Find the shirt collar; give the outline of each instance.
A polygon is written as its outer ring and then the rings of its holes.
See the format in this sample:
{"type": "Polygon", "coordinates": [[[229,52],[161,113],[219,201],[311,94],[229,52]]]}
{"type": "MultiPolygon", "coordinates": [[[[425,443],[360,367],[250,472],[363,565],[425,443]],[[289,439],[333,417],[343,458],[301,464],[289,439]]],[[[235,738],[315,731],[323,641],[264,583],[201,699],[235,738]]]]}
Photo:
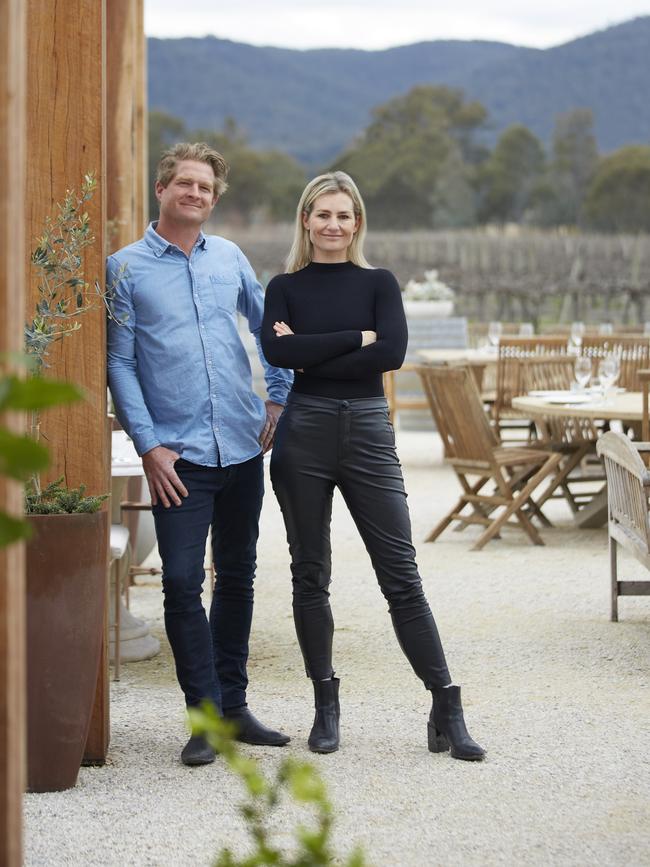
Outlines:
{"type": "MultiPolygon", "coordinates": [[[[148,226],[145,232],[144,239],[151,248],[156,256],[160,257],[170,248],[176,247],[156,232],[156,228],[158,221],[153,221],[148,226]]],[[[206,237],[202,231],[200,231],[195,246],[204,249],[207,241],[206,237]]]]}

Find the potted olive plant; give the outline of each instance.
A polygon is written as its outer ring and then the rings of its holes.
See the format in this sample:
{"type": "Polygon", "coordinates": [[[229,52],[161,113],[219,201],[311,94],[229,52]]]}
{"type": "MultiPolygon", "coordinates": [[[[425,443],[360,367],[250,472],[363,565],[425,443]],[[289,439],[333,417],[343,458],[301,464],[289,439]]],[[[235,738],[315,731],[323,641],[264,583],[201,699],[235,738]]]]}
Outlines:
{"type": "MultiPolygon", "coordinates": [[[[105,605],[105,586],[108,561],[108,512],[100,507],[107,496],[86,497],[83,488],[68,490],[59,479],[44,486],[38,473],[33,473],[26,488],[26,513],[31,532],[27,550],[28,790],[51,791],[74,787],[83,755],[90,723],[101,653],[105,605]]],[[[79,193],[70,190],[47,223],[30,260],[38,275],[38,297],[34,316],[25,329],[26,352],[32,359],[34,381],[43,381],[45,370],[50,367],[50,351],[54,342],[70,339],[81,327],[80,317],[98,304],[109,303],[110,289],[102,290],[97,282],[89,283],[83,275],[83,250],[94,241],[85,207],[97,184],[91,175],[85,177],[79,193]]],[[[36,441],[40,440],[40,409],[31,409],[31,436],[36,441]]]]}

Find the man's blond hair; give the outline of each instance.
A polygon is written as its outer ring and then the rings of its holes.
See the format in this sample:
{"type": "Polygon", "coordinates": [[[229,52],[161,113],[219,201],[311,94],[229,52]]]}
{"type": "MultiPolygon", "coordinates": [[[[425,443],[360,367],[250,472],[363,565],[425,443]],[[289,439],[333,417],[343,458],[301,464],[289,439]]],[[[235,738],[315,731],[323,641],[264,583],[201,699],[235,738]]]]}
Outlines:
{"type": "Polygon", "coordinates": [[[228,185],[226,179],[230,168],[222,155],[217,151],[204,142],[179,142],[164,152],[158,164],[156,180],[166,188],[174,176],[179,162],[189,160],[205,163],[212,167],[214,174],[214,196],[221,196],[227,189],[228,185]]]}

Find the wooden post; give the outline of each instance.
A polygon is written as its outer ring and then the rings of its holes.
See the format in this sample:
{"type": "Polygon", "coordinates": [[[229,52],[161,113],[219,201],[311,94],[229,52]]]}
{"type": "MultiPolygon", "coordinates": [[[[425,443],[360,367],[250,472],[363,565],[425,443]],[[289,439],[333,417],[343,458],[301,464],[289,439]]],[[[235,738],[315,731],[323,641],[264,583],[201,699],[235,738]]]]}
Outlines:
{"type": "MultiPolygon", "coordinates": [[[[70,188],[78,190],[86,173],[93,172],[98,180],[97,189],[87,208],[96,242],[85,252],[84,269],[87,281],[102,283],[105,269],[104,240],[105,207],[104,146],[104,3],[96,0],[66,0],[65,4],[39,0],[27,0],[28,19],[28,66],[27,231],[26,236],[28,251],[32,250],[47,216],[70,188]]],[[[52,354],[52,373],[79,384],[86,390],[87,400],[71,407],[63,407],[46,414],[41,425],[54,461],[49,477],[64,474],[68,485],[86,484],[89,493],[104,493],[110,489],[109,452],[105,419],[106,413],[105,311],[101,305],[86,314],[80,331],[59,344],[52,354]]],[[[34,276],[29,274],[34,291],[34,276]]],[[[32,303],[38,297],[33,290],[32,303]]]]}
{"type": "MultiPolygon", "coordinates": [[[[145,228],[143,218],[146,174],[145,123],[145,72],[144,0],[107,0],[107,115],[111,120],[107,127],[107,213],[108,251],[113,252],[140,238],[145,228]]],[[[134,546],[140,515],[135,511],[128,514],[125,521],[134,546]]],[[[129,499],[140,499],[141,478],[129,483],[129,499]]]]}
{"type": "MultiPolygon", "coordinates": [[[[30,251],[55,203],[62,200],[68,187],[79,190],[84,174],[93,171],[98,181],[97,189],[87,208],[96,242],[85,251],[84,264],[86,279],[92,284],[96,280],[103,285],[105,249],[105,0],[66,0],[65,4],[42,0],[24,0],[28,17],[27,82],[28,124],[27,128],[26,243],[30,251]]],[[[51,354],[52,373],[83,386],[87,401],[46,413],[40,427],[53,456],[49,479],[63,474],[68,485],[85,484],[90,494],[110,491],[110,450],[106,414],[105,312],[102,305],[84,315],[81,331],[64,340],[51,354]]],[[[89,741],[94,743],[93,761],[103,761],[109,743],[107,671],[101,671],[99,693],[102,707],[92,726],[89,741]]],[[[34,275],[30,274],[32,292],[29,310],[35,301],[34,275]]]]}
{"type": "MultiPolygon", "coordinates": [[[[0,0],[0,173],[4,179],[0,189],[0,353],[22,350],[25,285],[24,258],[25,106],[25,78],[26,36],[23,0],[0,0]]],[[[25,785],[25,609],[24,545],[16,544],[0,550],[0,866],[17,867],[22,863],[22,795],[25,785]]],[[[23,510],[23,494],[21,485],[0,479],[0,509],[19,516],[23,510]]],[[[23,429],[23,419],[2,419],[15,430],[23,429]]]]}
{"type": "Polygon", "coordinates": [[[144,0],[135,0],[136,9],[135,16],[135,111],[134,134],[136,177],[135,230],[136,236],[143,234],[149,221],[148,139],[147,89],[147,43],[144,28],[144,0]]]}
{"type": "Polygon", "coordinates": [[[147,196],[146,137],[146,42],[144,32],[144,0],[107,0],[107,116],[111,119],[107,126],[107,213],[109,232],[109,249],[113,251],[133,242],[142,235],[146,225],[147,196]]]}
{"type": "Polygon", "coordinates": [[[108,249],[112,252],[135,240],[136,160],[134,128],[135,112],[135,15],[136,7],[135,0],[107,0],[107,115],[111,119],[107,129],[107,214],[109,234],[108,249]]]}

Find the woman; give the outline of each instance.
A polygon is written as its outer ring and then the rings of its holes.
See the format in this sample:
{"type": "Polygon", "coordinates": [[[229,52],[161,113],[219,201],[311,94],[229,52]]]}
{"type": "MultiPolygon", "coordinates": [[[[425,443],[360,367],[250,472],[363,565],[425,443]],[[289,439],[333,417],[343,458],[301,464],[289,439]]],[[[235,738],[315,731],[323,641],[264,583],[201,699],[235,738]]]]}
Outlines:
{"type": "Polygon", "coordinates": [[[397,638],[416,674],[434,695],[428,727],[430,751],[450,750],[454,758],[480,761],[485,751],[471,739],[464,724],[459,687],[452,685],[436,625],[424,595],[415,560],[405,491],[382,385],[382,372],[401,367],[406,350],[407,330],[399,286],[390,271],[371,268],[364,257],[365,208],[353,180],[342,171],[316,177],[307,185],[298,204],[294,241],[287,262],[287,273],[274,277],[267,288],[262,336],[263,351],[270,364],[296,370],[293,389],[278,425],[271,461],[271,480],[284,516],[292,561],[294,621],[307,672],[314,685],[316,713],[308,744],[312,752],[334,752],[339,746],[339,683],[332,666],[333,619],[329,604],[331,503],[335,485],[339,488],[367,548],[382,591],[387,600],[397,638]]]}

